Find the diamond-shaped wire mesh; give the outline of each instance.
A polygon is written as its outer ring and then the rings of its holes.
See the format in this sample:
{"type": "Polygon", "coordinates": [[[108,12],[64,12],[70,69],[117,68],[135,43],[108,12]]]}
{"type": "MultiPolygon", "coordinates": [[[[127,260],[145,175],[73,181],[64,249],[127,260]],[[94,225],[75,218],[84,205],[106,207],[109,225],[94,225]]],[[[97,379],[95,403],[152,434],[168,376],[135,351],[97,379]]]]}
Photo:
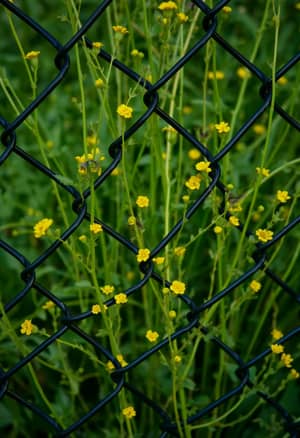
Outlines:
{"type": "MultiPolygon", "coordinates": [[[[31,259],[27,250],[12,245],[9,237],[4,235],[0,242],[1,258],[9,265],[17,266],[19,277],[19,289],[10,290],[3,299],[2,330],[6,327],[7,318],[22,306],[28,306],[27,298],[34,302],[42,297],[55,303],[60,323],[28,351],[20,349],[9,366],[0,359],[1,400],[6,403],[5,413],[16,410],[28,413],[26,428],[30,428],[29,419],[52,436],[67,436],[97,418],[105,429],[105,417],[114,413],[116,399],[122,391],[130,394],[137,406],[143,406],[152,422],[159,424],[156,429],[149,424],[149,436],[154,436],[158,429],[161,437],[182,436],[176,420],[170,412],[167,401],[173,393],[165,394],[164,406],[145,394],[145,381],[151,382],[157,375],[151,371],[152,357],[164,352],[173,340],[181,346],[185,342],[193,343],[193,333],[201,331],[209,348],[204,351],[229,363],[234,371],[231,385],[221,386],[218,398],[195,399],[193,410],[187,415],[186,424],[199,424],[203,417],[206,424],[214,411],[230,401],[236,402],[245,390],[251,391],[258,404],[265,404],[268,418],[279,418],[288,436],[297,437],[300,427],[298,409],[298,420],[265,388],[256,385],[251,374],[254,368],[263,370],[263,359],[273,354],[269,347],[248,358],[246,352],[248,347],[242,344],[242,333],[232,342],[225,342],[213,328],[205,325],[206,312],[217,308],[221,301],[233,299],[236,290],[257,272],[263,271],[266,278],[288,298],[290,307],[299,309],[300,294],[271,268],[269,262],[278,245],[293,231],[300,221],[299,215],[291,219],[266,243],[256,243],[244,273],[239,271],[226,287],[216,292],[203,302],[187,291],[178,297],[186,318],[170,336],[160,340],[151,348],[142,348],[125,366],[113,355],[107,342],[102,343],[101,337],[89,332],[89,320],[95,317],[90,310],[74,312],[67,293],[49,288],[47,278],[55,273],[47,270],[49,260],[63,252],[71,236],[80,233],[84,224],[91,222],[91,199],[95,194],[100,203],[106,186],[111,184],[111,175],[124,158],[123,144],[133,138],[151,121],[154,115],[174,128],[188,147],[197,148],[211,165],[212,170],[205,190],[189,205],[184,213],[151,249],[150,259],[140,264],[140,280],[127,283],[125,294],[143,306],[140,295],[142,286],[152,283],[168,289],[172,281],[156,268],[153,260],[178,236],[184,225],[200,211],[206,201],[217,191],[219,199],[219,214],[229,219],[230,215],[226,210],[228,190],[222,179],[225,159],[231,159],[231,152],[249,132],[255,122],[271,108],[272,102],[272,78],[245,56],[237,51],[218,31],[218,15],[229,1],[221,1],[211,8],[201,0],[191,1],[190,16],[200,13],[199,26],[203,26],[201,37],[197,37],[193,46],[153,83],[126,65],[113,54],[101,48],[97,54],[98,60],[117,71],[123,80],[131,81],[143,96],[140,103],[141,113],[122,135],[114,139],[107,147],[109,162],[102,174],[97,177],[92,191],[89,186],[80,191],[36,157],[33,149],[18,143],[18,130],[39,111],[47,113],[47,103],[63,90],[59,87],[63,81],[67,82],[75,48],[94,50],[87,33],[97,25],[101,25],[106,9],[116,2],[109,0],[101,2],[66,43],[60,42],[39,23],[12,2],[1,0],[2,6],[32,32],[33,40],[43,40],[54,57],[48,63],[54,61],[56,72],[44,72],[47,84],[15,117],[8,117],[1,107],[2,145],[0,164],[6,169],[16,159],[21,173],[23,165],[29,167],[34,179],[37,174],[48,188],[49,203],[53,203],[51,189],[60,192],[63,202],[72,213],[66,222],[62,222],[59,236],[48,248],[38,247],[39,255],[31,259]],[[185,126],[160,106],[165,85],[173,81],[179,71],[187,67],[212,39],[223,56],[228,56],[233,65],[244,68],[251,73],[254,84],[252,93],[257,93],[257,106],[247,117],[244,123],[237,127],[233,136],[214,154],[185,126]],[[27,396],[28,378],[33,366],[41,366],[51,352],[51,347],[61,341],[61,348],[67,346],[70,333],[78,339],[77,354],[85,344],[91,359],[101,363],[112,362],[114,370],[110,375],[100,366],[98,378],[105,388],[92,397],[92,405],[86,404],[84,390],[78,403],[82,405],[82,415],[63,426],[60,420],[61,413],[36,405],[32,400],[33,396],[27,396]],[[24,387],[14,384],[15,375],[24,376],[24,387]],[[46,281],[40,274],[42,268],[46,281]]],[[[99,216],[92,221],[102,226],[105,236],[118,242],[123,259],[137,256],[138,246],[129,237],[112,224],[106,222],[99,216]]],[[[299,122],[275,100],[274,110],[296,135],[300,127],[299,122]]],[[[294,320],[293,328],[276,342],[280,345],[296,345],[295,340],[299,339],[300,329],[294,320]]],[[[276,81],[293,70],[299,60],[299,54],[294,54],[276,73],[276,81]]],[[[195,375],[201,375],[203,345],[199,342],[196,353],[195,375]]],[[[240,224],[237,228],[245,245],[253,239],[254,233],[240,224]]],[[[48,388],[41,369],[38,388],[42,387],[41,394],[48,388]]],[[[117,305],[115,299],[106,300],[107,312],[112,312],[117,305]]],[[[57,396],[63,401],[64,387],[57,382],[57,396]]],[[[14,338],[9,333],[1,348],[2,352],[14,338]]],[[[215,369],[211,370],[211,379],[219,372],[216,358],[215,369]]],[[[201,264],[205,262],[207,255],[203,252],[198,255],[201,264]]],[[[170,381],[172,376],[166,373],[164,378],[170,381]]],[[[58,378],[53,368],[53,380],[58,378]]],[[[2,289],[11,287],[2,283],[2,289]]],[[[56,366],[64,367],[63,361],[56,366]]],[[[191,229],[191,235],[198,230],[191,229]]],[[[296,403],[300,404],[299,395],[296,403]]]]}

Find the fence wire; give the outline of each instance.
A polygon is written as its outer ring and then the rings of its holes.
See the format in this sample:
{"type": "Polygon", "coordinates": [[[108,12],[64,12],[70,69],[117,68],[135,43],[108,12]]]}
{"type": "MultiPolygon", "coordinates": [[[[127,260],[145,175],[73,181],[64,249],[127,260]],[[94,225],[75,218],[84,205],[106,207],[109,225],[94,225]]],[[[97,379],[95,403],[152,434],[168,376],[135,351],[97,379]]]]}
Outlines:
{"type": "MultiPolygon", "coordinates": [[[[86,221],[90,223],[91,218],[88,208],[88,201],[91,196],[91,188],[86,188],[82,194],[74,187],[63,182],[60,177],[17,144],[17,130],[36,109],[53,93],[68,74],[70,55],[76,44],[83,44],[92,49],[92,43],[86,37],[86,33],[101,17],[112,2],[108,0],[102,2],[66,44],[62,44],[37,22],[10,1],[2,0],[1,4],[36,33],[37,37],[45,40],[56,50],[55,63],[57,75],[37,97],[11,122],[1,115],[0,121],[2,128],[2,149],[0,157],[0,164],[7,163],[14,154],[29,164],[36,172],[40,172],[66,192],[72,202],[72,208],[76,218],[70,227],[64,230],[59,238],[34,260],[30,261],[19,251],[4,240],[0,240],[1,252],[15,259],[21,266],[20,277],[24,285],[5,306],[5,313],[9,314],[33,290],[55,303],[62,313],[61,325],[56,331],[8,370],[0,369],[0,399],[12,399],[21,409],[32,411],[32,419],[39,418],[56,437],[65,437],[78,430],[95,415],[100,415],[104,406],[109,405],[122,390],[132,393],[138,402],[145,405],[160,418],[161,437],[178,436],[178,425],[164,409],[144,394],[134,380],[128,378],[130,371],[147,361],[171,342],[167,337],[123,367],[110,351],[78,326],[79,322],[92,316],[91,311],[75,315],[69,310],[67,300],[63,300],[36,279],[36,269],[47,265],[47,260],[86,221]],[[115,369],[111,374],[113,389],[80,418],[64,430],[56,419],[31,402],[23,398],[21,390],[10,389],[10,379],[63,335],[69,331],[92,346],[96,351],[114,364],[115,369]]],[[[218,14],[229,1],[220,1],[212,10],[202,0],[192,0],[191,14],[200,9],[204,15],[203,24],[204,34],[188,52],[183,56],[155,83],[150,82],[101,48],[97,56],[117,69],[144,90],[144,103],[147,108],[143,115],[125,131],[124,138],[116,138],[108,148],[112,162],[95,181],[94,190],[98,194],[112,172],[122,160],[122,142],[131,138],[154,114],[174,128],[189,144],[198,149],[211,164],[212,170],[208,187],[187,211],[185,215],[151,252],[150,260],[139,264],[143,279],[125,292],[127,296],[133,295],[151,279],[166,287],[170,287],[170,282],[155,271],[152,259],[177,235],[185,221],[191,218],[216,187],[223,200],[220,210],[221,215],[225,210],[226,188],[221,179],[222,160],[265,112],[270,109],[272,98],[272,79],[226,41],[218,32],[218,14]],[[260,84],[260,91],[257,97],[258,108],[216,155],[212,155],[208,149],[182,125],[159,106],[160,89],[179,72],[210,40],[214,40],[220,48],[234,59],[239,65],[250,71],[260,84]]],[[[264,244],[258,243],[252,257],[253,266],[225,288],[201,305],[197,305],[187,293],[179,297],[187,308],[186,324],[171,335],[171,341],[188,335],[195,327],[208,335],[210,330],[201,323],[202,312],[212,307],[251,277],[256,271],[263,270],[273,284],[279,286],[283,294],[289,296],[293,305],[300,307],[300,294],[267,266],[271,253],[270,249],[275,248],[278,242],[300,223],[299,215],[279,231],[271,241],[264,244]]],[[[209,341],[235,363],[238,382],[236,386],[188,417],[187,423],[192,425],[228,400],[242,393],[245,387],[252,388],[256,398],[269,406],[275,416],[281,420],[288,435],[295,438],[300,434],[300,421],[294,419],[288,410],[267,393],[255,388],[250,376],[251,367],[258,366],[262,359],[273,353],[269,347],[246,362],[240,354],[216,336],[211,335],[209,341]]],[[[99,218],[95,218],[94,222],[100,224],[107,235],[116,240],[129,252],[137,254],[138,248],[129,240],[99,218]]],[[[297,132],[300,128],[300,123],[275,101],[274,111],[297,132]]],[[[291,70],[299,60],[299,52],[276,72],[276,81],[291,70]]],[[[300,326],[296,326],[276,342],[281,345],[300,335],[300,326]]],[[[109,307],[116,306],[113,298],[104,303],[109,307]]],[[[254,233],[247,231],[246,236],[250,238],[254,233]]],[[[243,233],[243,223],[237,228],[243,233]]]]}

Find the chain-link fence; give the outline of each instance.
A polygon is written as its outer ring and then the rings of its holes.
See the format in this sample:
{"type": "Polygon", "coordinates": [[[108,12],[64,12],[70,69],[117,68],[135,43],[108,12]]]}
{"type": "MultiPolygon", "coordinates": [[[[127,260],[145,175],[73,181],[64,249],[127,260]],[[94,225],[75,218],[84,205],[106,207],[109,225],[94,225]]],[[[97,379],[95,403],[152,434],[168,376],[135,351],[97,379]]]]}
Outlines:
{"type": "MultiPolygon", "coordinates": [[[[94,49],[86,34],[102,17],[112,0],[103,1],[85,21],[78,31],[63,45],[44,28],[42,23],[38,23],[12,2],[3,0],[1,4],[35,33],[37,38],[45,40],[55,51],[55,65],[58,72],[43,91],[12,120],[5,119],[5,109],[1,107],[2,145],[0,164],[8,166],[13,156],[17,156],[20,163],[26,162],[35,174],[40,173],[66,193],[76,218],[70,226],[62,231],[60,236],[34,260],[29,260],[4,238],[0,242],[2,256],[14,258],[20,267],[18,272],[24,285],[18,290],[10,291],[11,297],[5,304],[2,319],[14,311],[33,290],[41,297],[45,297],[56,305],[61,313],[60,325],[54,333],[23,357],[16,356],[15,365],[7,369],[2,363],[0,373],[1,389],[1,400],[11,400],[9,406],[20,411],[31,411],[32,422],[38,421],[51,434],[62,437],[74,432],[79,433],[83,424],[102,414],[107,405],[110,409],[111,404],[121,391],[126,391],[134,397],[136,405],[144,405],[160,423],[161,437],[178,436],[178,421],[168,414],[168,409],[157,404],[140,389],[140,383],[134,379],[134,371],[151,360],[152,355],[157,355],[172,341],[180,341],[196,330],[200,330],[206,337],[216,355],[221,351],[234,363],[236,384],[217,398],[200,407],[196,406],[193,413],[187,417],[186,424],[196,424],[204,417],[207,421],[214,410],[240,395],[247,387],[253,391],[253,397],[269,407],[269,418],[280,418],[287,434],[293,437],[299,436],[300,424],[287,409],[266,391],[256,387],[251,377],[251,370],[262,367],[262,360],[273,353],[269,347],[245,361],[243,357],[243,349],[238,353],[235,348],[224,342],[202,323],[202,314],[217,305],[226,297],[230,299],[237,288],[251,278],[254,273],[263,271],[275,287],[279,287],[282,295],[289,297],[290,306],[299,307],[300,295],[291,286],[271,269],[268,262],[278,243],[299,224],[300,216],[294,218],[266,243],[256,243],[256,248],[252,255],[251,267],[240,275],[225,288],[200,305],[186,293],[179,296],[186,310],[186,323],[123,367],[107,347],[80,327],[80,322],[92,317],[91,311],[75,314],[71,313],[67,299],[61,299],[41,281],[37,281],[36,274],[38,269],[47,267],[47,262],[84,223],[92,221],[88,203],[92,195],[89,186],[81,193],[18,144],[18,129],[55,91],[60,92],[60,83],[68,78],[70,55],[76,45],[94,49]],[[99,357],[113,363],[114,369],[111,375],[111,390],[68,427],[62,428],[57,419],[23,396],[23,390],[10,384],[11,379],[64,335],[69,332],[91,346],[99,357]]],[[[210,180],[204,192],[187,209],[185,214],[151,252],[151,259],[140,264],[141,280],[125,291],[127,297],[138,295],[141,288],[151,280],[168,289],[172,282],[156,269],[152,260],[177,236],[184,224],[199,210],[215,188],[222,199],[219,210],[220,216],[225,212],[228,189],[221,181],[222,162],[262,115],[274,104],[274,110],[293,130],[296,135],[300,125],[277,101],[272,102],[272,79],[239,52],[218,33],[218,15],[229,1],[219,1],[212,10],[202,0],[192,0],[190,7],[190,15],[201,9],[204,34],[156,83],[151,83],[102,48],[97,52],[97,57],[119,71],[121,75],[135,82],[137,87],[144,90],[143,101],[146,107],[145,113],[129,127],[122,136],[114,140],[109,146],[110,164],[95,181],[94,192],[101,197],[101,190],[106,185],[109,177],[123,159],[122,144],[129,139],[148,122],[154,114],[176,130],[188,144],[199,150],[211,166],[210,180]],[[258,106],[227,143],[214,155],[187,129],[160,107],[160,93],[166,83],[171,80],[211,40],[240,67],[244,67],[252,74],[260,88],[257,98],[258,106]]],[[[94,222],[101,225],[105,234],[111,239],[116,239],[129,254],[137,254],[138,247],[112,227],[97,217],[94,222]]],[[[299,54],[295,54],[276,73],[276,81],[292,70],[299,60],[299,54]]],[[[287,345],[289,341],[299,337],[300,327],[294,324],[294,328],[275,342],[279,345],[287,345]]],[[[245,231],[242,223],[237,228],[241,235],[245,233],[246,240],[254,237],[254,231],[245,231]]],[[[105,302],[109,312],[117,304],[113,297],[105,302]]],[[[151,379],[151,369],[145,366],[145,380],[151,379]]],[[[226,211],[226,219],[231,215],[226,211]]],[[[295,403],[299,405],[299,396],[295,403]]]]}

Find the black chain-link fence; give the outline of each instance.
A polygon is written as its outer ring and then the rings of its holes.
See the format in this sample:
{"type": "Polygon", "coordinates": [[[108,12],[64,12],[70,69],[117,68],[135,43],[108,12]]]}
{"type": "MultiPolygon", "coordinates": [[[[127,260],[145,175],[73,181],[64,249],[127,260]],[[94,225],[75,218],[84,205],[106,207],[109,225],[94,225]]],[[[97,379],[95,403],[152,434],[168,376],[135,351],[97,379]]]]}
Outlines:
{"type": "MultiPolygon", "coordinates": [[[[20,163],[26,162],[35,174],[41,173],[66,193],[76,218],[70,226],[62,231],[60,237],[34,260],[28,260],[21,251],[10,245],[5,238],[0,240],[1,253],[16,260],[20,267],[19,274],[24,286],[19,290],[10,291],[11,299],[5,303],[3,318],[10,314],[33,291],[53,302],[61,311],[60,327],[23,358],[16,355],[15,365],[4,371],[5,365],[0,363],[1,400],[11,400],[10,407],[21,411],[31,411],[32,422],[40,421],[40,429],[60,437],[79,431],[82,425],[105,412],[105,406],[109,406],[122,390],[128,392],[134,398],[136,407],[143,404],[160,423],[161,437],[178,436],[178,423],[169,415],[168,410],[147,397],[140,387],[140,383],[134,379],[134,370],[151,360],[151,356],[157,355],[173,340],[181,341],[195,330],[202,332],[215,351],[223,350],[225,356],[230,358],[235,365],[236,385],[215,400],[207,402],[206,406],[198,407],[187,419],[187,424],[197,424],[204,416],[207,421],[213,411],[241,394],[247,388],[251,389],[255,398],[268,406],[269,421],[275,417],[281,421],[287,434],[293,437],[299,436],[300,422],[291,415],[288,410],[266,391],[256,388],[251,377],[251,369],[260,367],[264,358],[272,354],[271,348],[267,348],[246,361],[243,358],[243,348],[240,352],[225,343],[202,324],[202,315],[226,297],[230,299],[234,291],[255,273],[262,270],[272,283],[281,290],[281,294],[288,296],[292,307],[299,307],[300,295],[267,265],[273,251],[281,240],[299,224],[300,216],[296,217],[286,225],[266,244],[256,243],[256,248],[252,255],[252,266],[224,289],[219,291],[201,305],[190,298],[188,291],[179,297],[186,309],[186,323],[181,327],[127,364],[123,367],[109,349],[81,328],[79,323],[93,316],[91,310],[78,314],[71,313],[67,299],[62,300],[44,284],[35,278],[38,268],[47,267],[47,260],[86,222],[92,221],[87,203],[92,195],[89,187],[82,194],[73,186],[64,183],[61,178],[18,144],[18,130],[43,102],[47,101],[63,80],[67,80],[71,54],[76,45],[92,48],[92,44],[85,35],[100,19],[113,0],[107,0],[102,2],[64,46],[44,28],[42,23],[37,23],[12,2],[3,0],[1,4],[36,33],[36,37],[44,40],[56,50],[55,65],[58,73],[42,92],[13,120],[6,120],[4,108],[1,108],[2,144],[0,164],[8,166],[12,157],[17,156],[20,163]],[[23,390],[9,383],[24,368],[69,331],[93,348],[102,361],[111,361],[115,368],[111,375],[112,382],[111,390],[99,400],[71,425],[63,429],[56,418],[23,396],[23,390]]],[[[224,214],[228,190],[221,180],[222,160],[231,154],[232,150],[260,117],[269,110],[272,103],[272,79],[228,43],[218,32],[218,14],[229,1],[220,1],[212,10],[202,0],[193,0],[190,6],[190,15],[201,9],[203,16],[204,34],[188,52],[182,57],[155,83],[151,83],[102,48],[97,55],[99,59],[108,63],[144,90],[144,103],[147,108],[142,116],[125,131],[124,136],[116,139],[109,145],[110,164],[96,180],[94,186],[95,194],[101,198],[101,191],[113,171],[122,160],[122,144],[133,136],[155,114],[178,132],[188,144],[198,149],[211,164],[210,182],[199,198],[194,201],[185,214],[151,252],[150,260],[140,264],[142,279],[124,292],[129,296],[139,295],[140,288],[151,280],[165,287],[170,288],[171,281],[156,271],[153,260],[180,231],[184,223],[192,217],[216,189],[222,200],[219,214],[224,214]],[[194,135],[160,107],[160,92],[163,86],[175,76],[212,39],[220,49],[252,74],[260,88],[257,98],[258,107],[217,154],[213,155],[194,135]]],[[[138,254],[137,246],[98,217],[93,220],[102,226],[105,234],[111,239],[116,239],[129,253],[138,254]]],[[[274,110],[293,130],[296,135],[300,125],[280,104],[275,101],[274,110]]],[[[299,60],[299,53],[288,60],[276,73],[276,81],[293,69],[299,60]]],[[[276,343],[282,346],[299,337],[300,327],[296,325],[276,343]]],[[[105,302],[109,311],[117,304],[113,298],[105,302]]],[[[145,380],[151,380],[151,367],[145,367],[145,380]]],[[[201,358],[197,357],[197,367],[201,375],[201,358]]],[[[246,237],[251,239],[254,233],[247,230],[246,237]]],[[[237,227],[240,233],[244,232],[243,223],[237,227]]],[[[41,386],[47,386],[47,382],[42,382],[41,386]]],[[[295,403],[300,405],[299,396],[295,403]]]]}

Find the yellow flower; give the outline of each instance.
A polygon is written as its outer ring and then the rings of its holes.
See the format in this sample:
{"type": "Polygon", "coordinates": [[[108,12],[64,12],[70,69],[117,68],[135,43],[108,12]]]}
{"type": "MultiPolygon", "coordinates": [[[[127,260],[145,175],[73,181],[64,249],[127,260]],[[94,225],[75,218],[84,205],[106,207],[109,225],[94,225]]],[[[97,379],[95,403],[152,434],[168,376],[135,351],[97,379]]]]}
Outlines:
{"type": "Polygon", "coordinates": [[[279,330],[275,328],[274,328],[271,333],[272,336],[274,340],[277,340],[283,337],[283,333],[279,330]]]}
{"type": "Polygon", "coordinates": [[[292,364],[293,360],[292,356],[289,354],[283,353],[281,356],[281,361],[283,362],[284,366],[288,368],[292,368],[292,364]]]}
{"type": "Polygon", "coordinates": [[[258,239],[263,242],[265,243],[271,240],[272,240],[273,236],[274,233],[272,231],[265,229],[257,229],[255,233],[258,239]]]}
{"type": "Polygon", "coordinates": [[[91,147],[96,145],[97,143],[97,139],[96,135],[92,134],[94,135],[91,135],[87,136],[86,142],[87,140],[87,145],[91,147]]]}
{"type": "Polygon", "coordinates": [[[169,318],[172,319],[176,318],[176,314],[177,315],[175,310],[170,310],[168,316],[169,314],[169,318]]]}
{"type": "Polygon", "coordinates": [[[44,310],[48,310],[54,307],[55,307],[55,303],[52,301],[50,300],[46,302],[42,307],[44,310]]]}
{"type": "Polygon", "coordinates": [[[190,196],[186,195],[183,195],[182,198],[183,202],[187,204],[189,201],[190,200],[190,196]]]}
{"type": "Polygon", "coordinates": [[[199,161],[195,166],[196,170],[200,171],[201,172],[205,172],[209,174],[212,170],[210,167],[211,163],[212,162],[206,161],[199,161]]]}
{"type": "Polygon", "coordinates": [[[214,71],[209,71],[208,74],[208,79],[213,80],[215,79],[220,80],[224,79],[225,76],[223,72],[222,71],[218,71],[212,72],[214,71]]]}
{"type": "Polygon", "coordinates": [[[136,412],[133,406],[129,406],[127,407],[122,410],[122,414],[128,419],[130,419],[136,416],[136,412]]]}
{"type": "Polygon", "coordinates": [[[186,251],[186,248],[182,246],[177,246],[179,247],[175,247],[174,250],[174,254],[179,257],[184,255],[186,251]]]}
{"type": "Polygon", "coordinates": [[[128,365],[128,364],[124,359],[123,355],[121,354],[117,354],[116,357],[121,366],[124,367],[128,365]]]}
{"type": "Polygon", "coordinates": [[[40,51],[31,51],[27,53],[24,57],[24,59],[28,60],[32,60],[33,59],[38,58],[39,54],[40,56],[40,51]]]}
{"type": "Polygon", "coordinates": [[[109,360],[106,364],[106,369],[110,372],[114,370],[115,368],[115,366],[112,361],[109,360]]]}
{"type": "Polygon", "coordinates": [[[39,238],[46,235],[47,232],[50,227],[53,223],[53,220],[48,218],[44,218],[34,225],[34,229],[33,227],[34,232],[34,236],[35,238],[39,238]]]}
{"type": "Polygon", "coordinates": [[[133,108],[124,104],[120,104],[117,109],[117,113],[123,118],[128,119],[132,118],[132,116],[133,108]]]}
{"type": "Polygon", "coordinates": [[[275,354],[279,354],[283,353],[284,349],[285,348],[281,345],[276,344],[272,344],[271,347],[272,352],[275,354]]]}
{"type": "Polygon", "coordinates": [[[146,248],[142,249],[139,249],[136,257],[138,262],[141,263],[139,262],[147,261],[149,259],[150,255],[150,250],[146,248]]]}
{"type": "Polygon", "coordinates": [[[158,7],[159,10],[162,11],[176,10],[177,8],[177,6],[175,2],[173,1],[165,1],[167,2],[162,2],[158,7]]]}
{"type": "Polygon", "coordinates": [[[171,283],[170,287],[170,290],[175,294],[177,295],[184,294],[186,287],[185,283],[182,282],[177,280],[175,280],[171,283]]]}
{"type": "Polygon", "coordinates": [[[77,238],[82,242],[85,242],[87,240],[87,236],[86,235],[82,235],[77,238]]]}
{"type": "Polygon", "coordinates": [[[99,304],[95,304],[94,306],[93,304],[91,311],[93,314],[97,314],[101,313],[101,308],[99,304]]]}
{"type": "Polygon", "coordinates": [[[230,131],[230,127],[228,123],[223,121],[222,120],[219,124],[215,124],[214,126],[218,133],[221,134],[226,133],[230,131]]]}
{"type": "Polygon", "coordinates": [[[295,369],[291,369],[290,373],[292,378],[297,379],[300,377],[300,376],[299,372],[295,369]]]}
{"type": "Polygon", "coordinates": [[[280,85],[285,85],[288,81],[286,77],[282,76],[277,80],[277,83],[280,85]]]}
{"type": "Polygon", "coordinates": [[[221,226],[215,226],[213,230],[215,234],[218,234],[222,233],[223,229],[221,226]]]}
{"type": "Polygon", "coordinates": [[[229,6],[224,6],[222,9],[223,12],[227,14],[231,13],[232,12],[232,8],[229,6]]]}
{"type": "Polygon", "coordinates": [[[100,78],[99,78],[95,80],[95,84],[96,88],[102,88],[104,85],[104,81],[100,78]]]}
{"type": "Polygon", "coordinates": [[[91,232],[96,235],[97,234],[104,231],[103,230],[103,229],[101,225],[96,223],[91,223],[89,227],[91,232]]]}
{"type": "Polygon", "coordinates": [[[139,195],[136,200],[136,202],[137,206],[141,208],[145,208],[149,206],[149,198],[147,196],[139,195]]]}
{"type": "Polygon", "coordinates": [[[165,295],[169,293],[169,288],[165,287],[162,288],[162,293],[165,295]]]}
{"type": "Polygon", "coordinates": [[[153,257],[153,262],[157,264],[158,265],[163,264],[165,260],[165,257],[155,257],[154,259],[153,257]]]}
{"type": "Polygon", "coordinates": [[[92,47],[96,49],[100,49],[105,45],[101,42],[97,42],[99,41],[95,42],[92,42],[92,47]]]}
{"type": "Polygon", "coordinates": [[[183,360],[182,359],[180,355],[175,355],[174,357],[174,361],[175,363],[179,363],[183,360]]]}
{"type": "Polygon", "coordinates": [[[251,74],[248,69],[247,69],[244,67],[239,67],[237,70],[237,76],[242,79],[250,78],[251,74]]]}
{"type": "Polygon", "coordinates": [[[240,225],[240,222],[238,217],[234,216],[230,216],[229,219],[230,224],[237,227],[238,226],[240,225]]]}
{"type": "Polygon", "coordinates": [[[116,295],[115,295],[114,299],[116,303],[117,304],[124,304],[128,302],[128,299],[126,294],[124,293],[120,293],[116,295]]]}
{"type": "Polygon", "coordinates": [[[262,286],[261,283],[255,280],[252,280],[249,286],[251,290],[255,293],[256,293],[260,290],[262,286]]]}
{"type": "Polygon", "coordinates": [[[133,49],[131,52],[131,56],[136,57],[142,58],[144,57],[144,53],[136,49],[133,49]]]}
{"type": "Polygon", "coordinates": [[[121,25],[114,25],[113,27],[112,25],[112,30],[113,28],[114,32],[119,33],[123,35],[125,35],[129,33],[129,32],[126,27],[125,27],[121,25]]]}
{"type": "Polygon", "coordinates": [[[131,226],[135,225],[136,223],[136,218],[134,216],[130,216],[128,219],[128,225],[131,226]]]}
{"type": "Polygon", "coordinates": [[[188,151],[188,157],[193,160],[197,160],[201,157],[201,153],[197,148],[193,148],[188,151]]]}
{"type": "Polygon", "coordinates": [[[201,178],[198,176],[191,176],[185,183],[185,185],[188,189],[193,190],[198,190],[200,188],[201,178]]]}
{"type": "Polygon", "coordinates": [[[148,330],[146,333],[145,337],[151,342],[156,342],[157,338],[158,340],[159,335],[157,331],[148,330]]]}
{"type": "Polygon", "coordinates": [[[173,134],[177,134],[178,133],[176,129],[175,128],[171,126],[166,126],[168,127],[164,127],[163,126],[162,131],[165,132],[173,134]]]}
{"type": "Polygon", "coordinates": [[[254,124],[252,129],[256,133],[254,134],[261,135],[265,134],[266,130],[266,129],[265,125],[261,124],[254,124]]]}
{"type": "Polygon", "coordinates": [[[182,24],[187,22],[189,19],[189,18],[185,13],[181,12],[180,12],[176,14],[180,23],[182,24]]]}
{"type": "Polygon", "coordinates": [[[264,168],[256,167],[256,172],[259,176],[260,175],[267,177],[270,175],[270,170],[266,168],[264,168]]]}
{"type": "Polygon", "coordinates": [[[25,320],[21,325],[21,331],[20,329],[21,334],[24,334],[28,336],[31,335],[35,327],[32,323],[31,320],[25,320]]]}
{"type": "Polygon", "coordinates": [[[290,199],[292,198],[289,196],[288,191],[286,191],[278,190],[276,196],[277,200],[281,203],[285,203],[290,199]]]}
{"type": "Polygon", "coordinates": [[[104,285],[104,286],[100,288],[102,292],[106,295],[108,295],[114,292],[115,289],[114,286],[110,285],[104,285]]]}

